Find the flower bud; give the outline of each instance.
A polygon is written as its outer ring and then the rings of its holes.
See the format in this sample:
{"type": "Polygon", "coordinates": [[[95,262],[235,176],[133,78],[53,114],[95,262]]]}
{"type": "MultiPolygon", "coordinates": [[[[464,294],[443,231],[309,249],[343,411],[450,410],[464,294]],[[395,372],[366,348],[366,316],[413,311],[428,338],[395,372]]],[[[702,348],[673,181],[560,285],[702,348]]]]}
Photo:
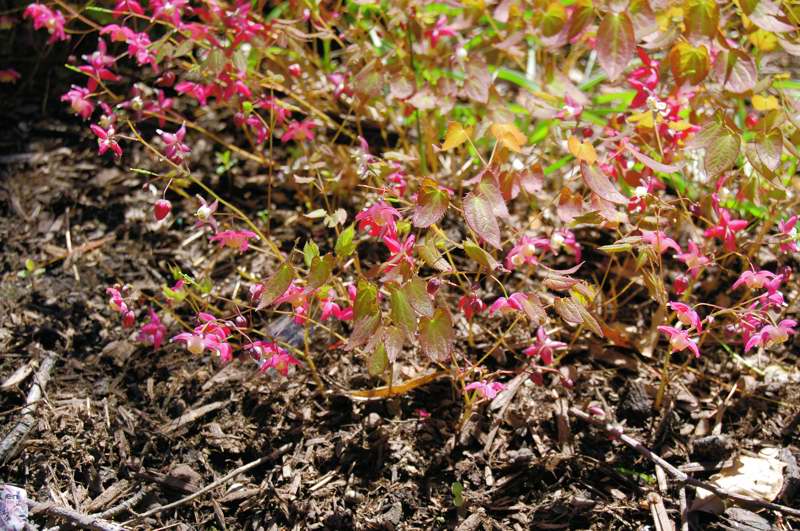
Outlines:
{"type": "Polygon", "coordinates": [[[686,275],[680,275],[674,280],[673,287],[674,291],[677,295],[681,295],[688,287],[689,282],[686,275]]]}
{"type": "Polygon", "coordinates": [[[135,323],[135,316],[134,312],[129,310],[123,314],[122,323],[123,328],[132,328],[135,323]]]}
{"type": "Polygon", "coordinates": [[[165,199],[159,199],[154,206],[154,213],[156,220],[160,221],[167,217],[171,211],[171,202],[165,199]]]}
{"type": "Polygon", "coordinates": [[[441,280],[437,278],[432,278],[427,284],[426,286],[428,294],[434,296],[441,286],[441,280]]]}
{"type": "Polygon", "coordinates": [[[290,65],[289,65],[288,69],[289,73],[291,76],[296,78],[301,76],[302,72],[301,66],[295,63],[290,65]]]}

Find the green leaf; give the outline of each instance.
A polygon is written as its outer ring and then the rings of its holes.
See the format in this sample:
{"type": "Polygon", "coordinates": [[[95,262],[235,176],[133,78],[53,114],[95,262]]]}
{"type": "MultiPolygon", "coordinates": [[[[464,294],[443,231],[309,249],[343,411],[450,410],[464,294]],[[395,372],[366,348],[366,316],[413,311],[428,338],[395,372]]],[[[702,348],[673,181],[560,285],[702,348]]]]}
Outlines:
{"type": "Polygon", "coordinates": [[[328,254],[323,257],[315,256],[312,260],[308,280],[308,288],[313,290],[318,288],[327,282],[331,275],[335,262],[335,258],[330,254],[328,254]]]}
{"type": "Polygon", "coordinates": [[[337,239],[335,246],[335,252],[338,257],[345,258],[351,255],[356,250],[356,245],[354,241],[355,235],[355,226],[352,224],[342,231],[337,239]]]}
{"type": "Polygon", "coordinates": [[[257,308],[261,309],[270,305],[277,298],[284,294],[295,277],[295,270],[289,262],[284,262],[272,276],[268,280],[263,283],[264,289],[262,296],[257,308]]]}
{"type": "Polygon", "coordinates": [[[471,192],[464,198],[463,205],[464,216],[467,223],[472,230],[481,238],[494,247],[500,249],[501,247],[500,228],[491,204],[485,197],[471,192]]]}
{"type": "Polygon", "coordinates": [[[369,281],[363,280],[359,280],[357,287],[357,292],[354,304],[354,321],[357,321],[365,317],[379,312],[379,307],[377,297],[377,287],[369,281]]]}
{"type": "Polygon", "coordinates": [[[740,149],[740,138],[738,134],[735,134],[725,127],[722,127],[714,141],[706,147],[706,152],[704,162],[704,169],[709,179],[714,179],[722,173],[732,167],[735,163],[738,157],[740,149]]]}
{"type": "Polygon", "coordinates": [[[384,344],[379,342],[368,360],[368,372],[371,376],[375,377],[379,376],[385,372],[389,365],[389,361],[384,344]]]}
{"type": "Polygon", "coordinates": [[[390,315],[392,323],[401,327],[405,332],[409,338],[413,337],[416,331],[417,318],[405,292],[394,285],[390,290],[390,306],[391,310],[390,315]]]}
{"type": "Polygon", "coordinates": [[[444,363],[449,361],[454,339],[454,334],[450,314],[445,310],[440,308],[436,309],[432,317],[424,317],[420,319],[419,328],[419,341],[423,352],[435,361],[444,363]]]}
{"type": "Polygon", "coordinates": [[[678,84],[681,84],[687,81],[694,85],[699,84],[708,75],[710,62],[708,51],[704,45],[694,46],[685,42],[678,42],[671,50],[668,55],[671,70],[678,84]]]}
{"type": "Polygon", "coordinates": [[[320,255],[318,245],[314,242],[310,240],[305,242],[303,249],[304,262],[306,267],[310,267],[314,257],[318,257],[320,255]]]}
{"type": "Polygon", "coordinates": [[[563,28],[567,18],[566,8],[559,1],[551,1],[542,16],[541,25],[542,34],[546,37],[551,37],[559,33],[563,28]]]}
{"type": "Polygon", "coordinates": [[[780,166],[783,147],[783,136],[779,128],[775,128],[767,133],[759,135],[755,147],[757,153],[761,163],[774,172],[780,166]]]}
{"type": "Polygon", "coordinates": [[[453,497],[453,503],[455,507],[459,507],[463,506],[464,502],[463,495],[463,485],[459,482],[453,482],[451,486],[451,490],[453,497]]]}
{"type": "Polygon", "coordinates": [[[632,22],[627,13],[623,12],[618,13],[608,12],[604,17],[600,24],[597,35],[597,43],[596,47],[599,63],[608,76],[609,80],[614,81],[621,75],[632,59],[635,49],[635,36],[632,22]]]}
{"type": "Polygon", "coordinates": [[[427,286],[425,281],[418,276],[414,276],[405,284],[402,289],[411,307],[419,314],[425,316],[431,316],[434,312],[434,307],[430,296],[427,291],[427,286]]]}
{"type": "Polygon", "coordinates": [[[437,249],[435,240],[433,236],[427,234],[420,243],[415,246],[415,251],[420,255],[427,265],[440,271],[445,272],[452,272],[452,267],[437,249]]]}
{"type": "Polygon", "coordinates": [[[394,363],[402,351],[403,346],[405,341],[406,335],[401,329],[395,326],[388,326],[384,328],[384,342],[387,356],[390,363],[394,363]]]}
{"type": "Polygon", "coordinates": [[[691,40],[698,37],[704,37],[710,39],[714,37],[716,33],[719,20],[719,9],[717,0],[686,0],[684,7],[684,23],[686,27],[686,35],[691,40]]]}
{"type": "Polygon", "coordinates": [[[462,245],[467,255],[489,271],[493,271],[499,267],[499,262],[491,255],[471,240],[465,240],[462,245]]]}

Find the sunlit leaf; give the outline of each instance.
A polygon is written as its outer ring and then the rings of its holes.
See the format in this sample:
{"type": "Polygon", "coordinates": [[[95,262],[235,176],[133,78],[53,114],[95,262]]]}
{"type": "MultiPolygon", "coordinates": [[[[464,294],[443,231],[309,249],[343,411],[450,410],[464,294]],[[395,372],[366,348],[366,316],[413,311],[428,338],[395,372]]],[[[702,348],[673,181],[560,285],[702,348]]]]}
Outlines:
{"type": "Polygon", "coordinates": [[[514,152],[520,152],[523,146],[527,141],[527,137],[512,123],[493,123],[490,128],[492,134],[501,145],[514,152]]]}
{"type": "Polygon", "coordinates": [[[669,57],[670,68],[678,84],[681,84],[687,81],[693,85],[697,85],[708,75],[710,62],[708,51],[704,45],[693,46],[685,42],[679,42],[670,50],[669,57]]]}
{"type": "Polygon", "coordinates": [[[413,309],[410,304],[406,295],[399,287],[394,287],[390,289],[390,307],[391,309],[390,316],[393,323],[401,327],[409,337],[412,337],[416,331],[416,316],[413,309]]]}
{"type": "Polygon", "coordinates": [[[588,163],[589,165],[593,165],[597,160],[597,154],[595,149],[588,140],[584,140],[581,142],[576,136],[570,136],[568,140],[568,148],[571,154],[576,157],[579,161],[588,163]]]}
{"type": "Polygon", "coordinates": [[[418,276],[414,276],[409,281],[405,283],[402,289],[411,307],[420,315],[425,316],[429,316],[433,315],[434,309],[433,302],[427,291],[427,286],[425,281],[418,276]]]}
{"type": "Polygon", "coordinates": [[[417,195],[417,200],[412,220],[414,226],[421,228],[426,228],[435,223],[439,222],[446,212],[449,204],[449,194],[438,186],[434,181],[426,180],[421,187],[417,195]]]}
{"type": "Polygon", "coordinates": [[[272,276],[263,283],[264,289],[258,308],[261,309],[270,305],[276,299],[285,293],[288,288],[295,277],[295,270],[289,262],[284,262],[272,276]]]}
{"type": "Polygon", "coordinates": [[[688,38],[695,39],[702,37],[710,39],[715,35],[719,21],[719,8],[716,0],[686,0],[684,4],[684,23],[686,27],[686,33],[688,38]]]}
{"type": "Polygon", "coordinates": [[[473,127],[465,128],[459,123],[450,121],[448,124],[447,131],[445,135],[445,139],[442,145],[442,150],[446,151],[457,147],[467,141],[470,137],[474,128],[473,127]]]}
{"type": "Polygon", "coordinates": [[[492,257],[492,256],[478,245],[470,240],[465,240],[462,245],[468,257],[469,257],[488,270],[493,271],[499,267],[499,262],[492,257]]]}
{"type": "Polygon", "coordinates": [[[368,362],[368,367],[367,367],[369,375],[375,377],[379,376],[385,372],[389,365],[389,359],[384,344],[379,342],[375,349],[369,357],[368,362]]]}
{"type": "Polygon", "coordinates": [[[471,192],[464,198],[463,205],[464,216],[466,221],[469,226],[478,236],[491,245],[496,248],[501,248],[500,228],[492,206],[486,198],[479,194],[471,192]]]}

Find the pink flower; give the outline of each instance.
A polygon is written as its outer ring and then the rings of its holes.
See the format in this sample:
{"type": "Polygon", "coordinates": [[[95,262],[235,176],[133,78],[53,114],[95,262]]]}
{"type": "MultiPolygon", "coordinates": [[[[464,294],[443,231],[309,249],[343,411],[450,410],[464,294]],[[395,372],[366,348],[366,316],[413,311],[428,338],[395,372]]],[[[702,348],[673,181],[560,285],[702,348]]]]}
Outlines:
{"type": "Polygon", "coordinates": [[[674,311],[675,311],[678,318],[684,325],[694,327],[698,333],[702,333],[702,323],[696,311],[686,304],[678,302],[670,302],[668,306],[674,311]]]}
{"type": "Polygon", "coordinates": [[[227,339],[230,334],[230,329],[226,325],[221,323],[211,315],[203,312],[198,314],[198,320],[202,322],[194,329],[192,333],[186,332],[178,334],[171,339],[171,342],[183,342],[189,352],[198,355],[207,349],[218,354],[222,362],[227,362],[231,360],[233,352],[231,345],[227,343],[227,339]]]}
{"type": "Polygon", "coordinates": [[[415,262],[413,256],[415,236],[410,234],[402,243],[395,238],[387,234],[382,237],[383,241],[390,253],[390,258],[384,263],[384,271],[391,271],[396,267],[404,263],[413,268],[415,262]]]}
{"type": "Polygon", "coordinates": [[[61,97],[61,101],[69,102],[71,107],[74,112],[85,120],[91,117],[94,111],[94,105],[90,100],[91,91],[88,88],[72,85],[71,89],[61,97]]]}
{"type": "Polygon", "coordinates": [[[489,314],[490,316],[499,311],[501,314],[507,314],[516,311],[522,311],[524,307],[523,305],[526,300],[527,302],[527,296],[522,293],[518,292],[509,296],[508,298],[504,297],[499,297],[489,308],[489,314]]]}
{"type": "Polygon", "coordinates": [[[291,366],[301,365],[299,361],[284,350],[279,348],[279,352],[275,353],[261,364],[260,371],[263,372],[273,369],[283,376],[287,376],[291,366]]]}
{"type": "Polygon", "coordinates": [[[563,120],[569,120],[576,119],[583,113],[583,106],[569,95],[565,95],[565,102],[563,107],[556,115],[557,118],[563,120]]]}
{"type": "MultiPolygon", "coordinates": [[[[178,28],[182,28],[183,24],[181,17],[183,10],[188,5],[188,0],[150,0],[150,7],[152,10],[152,19],[161,19],[171,23],[178,28]]],[[[191,7],[187,9],[191,12],[191,7]]]]}
{"type": "Polygon", "coordinates": [[[21,75],[14,69],[10,68],[8,69],[0,70],[0,83],[6,83],[15,84],[20,78],[21,80],[21,75]]]}
{"type": "Polygon", "coordinates": [[[284,133],[280,138],[281,142],[285,143],[293,140],[297,141],[312,140],[316,137],[312,129],[317,125],[312,120],[304,120],[302,121],[293,121],[288,124],[284,133]]]}
{"type": "Polygon", "coordinates": [[[89,90],[95,90],[99,81],[117,81],[121,78],[109,70],[109,67],[113,65],[115,61],[114,57],[107,54],[107,46],[105,40],[101,38],[98,41],[97,50],[89,55],[83,55],[81,58],[89,64],[79,67],[79,70],[90,76],[87,85],[89,90]]]}
{"type": "Polygon", "coordinates": [[[458,303],[458,307],[465,315],[468,320],[472,319],[474,315],[478,314],[484,311],[486,307],[485,303],[474,294],[466,295],[461,297],[458,303]]]}
{"type": "Polygon", "coordinates": [[[184,124],[174,133],[170,133],[157,129],[156,131],[160,136],[165,145],[164,154],[170,161],[179,166],[183,161],[185,155],[191,152],[191,150],[183,141],[187,132],[184,124]]]}
{"type": "Polygon", "coordinates": [[[543,238],[534,238],[527,236],[523,236],[513,248],[509,252],[506,257],[504,262],[507,269],[512,271],[525,264],[532,265],[536,265],[538,262],[536,255],[538,248],[550,248],[550,240],[543,238]]]}
{"type": "Polygon", "coordinates": [[[767,270],[761,270],[757,272],[753,270],[745,270],[733,285],[732,288],[734,290],[738,288],[743,284],[752,289],[759,289],[764,288],[769,281],[775,279],[777,275],[767,270]]]}
{"type": "Polygon", "coordinates": [[[524,350],[523,353],[529,357],[538,356],[544,365],[548,365],[552,364],[555,351],[567,348],[567,344],[559,341],[552,341],[546,331],[543,327],[539,327],[537,331],[537,338],[533,345],[524,350]]]}
{"type": "Polygon", "coordinates": [[[800,237],[796,226],[798,219],[798,215],[794,215],[784,221],[779,222],[778,227],[781,235],[787,239],[780,242],[780,251],[786,253],[796,253],[800,252],[800,248],[798,245],[798,240],[800,237]]]}
{"type": "Polygon", "coordinates": [[[676,253],[681,253],[682,250],[678,244],[672,239],[666,236],[666,234],[662,231],[652,231],[642,230],[642,240],[653,248],[656,253],[663,254],[666,250],[672,248],[676,253]]]}
{"type": "Polygon", "coordinates": [[[100,29],[100,35],[111,35],[111,42],[126,42],[134,33],[134,31],[126,26],[121,26],[117,24],[109,24],[100,29]]]}
{"type": "Polygon", "coordinates": [[[158,316],[151,308],[148,308],[149,316],[149,321],[141,327],[138,338],[142,342],[149,345],[152,345],[155,350],[159,349],[166,335],[166,327],[163,325],[158,316]]]}
{"type": "Polygon", "coordinates": [[[674,255],[676,259],[686,264],[688,268],[688,273],[692,278],[696,278],[701,269],[710,263],[710,259],[701,252],[699,248],[691,239],[688,243],[688,252],[678,254],[674,255]]]}
{"type": "Polygon", "coordinates": [[[129,308],[122,295],[120,286],[106,288],[106,293],[110,296],[109,303],[110,308],[121,315],[123,328],[130,328],[134,326],[135,322],[135,313],[129,308]]]}
{"type": "Polygon", "coordinates": [[[550,249],[553,254],[558,255],[562,247],[569,249],[575,257],[575,262],[577,263],[581,261],[582,255],[582,246],[577,241],[573,232],[567,229],[559,229],[552,234],[550,240],[550,249]]]}
{"type": "Polygon", "coordinates": [[[180,94],[188,94],[195,98],[202,106],[206,105],[208,97],[212,96],[213,87],[204,85],[198,83],[186,81],[182,81],[175,85],[175,90],[180,94]]]}
{"type": "Polygon", "coordinates": [[[678,352],[687,349],[691,350],[698,359],[701,356],[695,340],[690,338],[687,331],[678,329],[670,326],[658,326],[658,330],[668,336],[671,349],[672,352],[678,352]]]}
{"type": "Polygon", "coordinates": [[[439,40],[444,37],[451,37],[456,35],[456,30],[451,26],[447,26],[447,18],[445,15],[441,15],[435,24],[433,28],[425,31],[425,36],[430,40],[431,47],[435,48],[437,45],[439,40]]]}
{"type": "Polygon", "coordinates": [[[651,59],[643,49],[638,48],[637,52],[642,61],[643,65],[631,72],[628,76],[627,80],[630,85],[635,88],[637,93],[632,101],[630,107],[635,108],[643,106],[654,92],[659,83],[659,62],[651,59]]]}
{"type": "Polygon", "coordinates": [[[714,193],[714,199],[717,204],[715,209],[719,217],[718,224],[708,229],[704,233],[706,237],[715,237],[723,240],[726,251],[731,252],[735,251],[736,247],[736,233],[745,229],[749,223],[745,220],[737,219],[731,219],[731,215],[728,210],[718,206],[718,201],[714,193]]]}
{"type": "Polygon", "coordinates": [[[194,226],[198,228],[208,225],[216,232],[218,229],[218,225],[214,215],[218,207],[218,201],[208,204],[205,199],[198,195],[197,197],[201,204],[201,206],[197,209],[196,214],[197,220],[194,226]]]}
{"type": "Polygon", "coordinates": [[[767,348],[787,341],[790,335],[796,332],[794,329],[797,325],[796,320],[787,319],[781,321],[777,326],[771,325],[766,325],[758,332],[751,337],[747,342],[745,346],[745,352],[749,351],[755,346],[760,346],[767,348]]]}
{"type": "Polygon", "coordinates": [[[138,15],[144,15],[144,11],[139,2],[135,0],[118,0],[115,5],[113,13],[114,17],[119,17],[125,14],[129,14],[130,13],[138,15]]]}
{"type": "Polygon", "coordinates": [[[259,101],[257,105],[262,108],[270,111],[276,125],[280,125],[284,123],[291,114],[290,110],[282,106],[279,100],[271,96],[267,97],[262,97],[259,101]]]}
{"type": "Polygon", "coordinates": [[[226,246],[237,249],[241,252],[246,251],[249,247],[249,240],[253,238],[257,238],[257,234],[251,231],[245,230],[238,231],[234,230],[226,230],[218,233],[210,237],[210,241],[218,241],[221,246],[226,246]]]}
{"type": "Polygon", "coordinates": [[[785,303],[783,294],[779,290],[780,287],[784,279],[784,275],[777,275],[763,285],[767,289],[767,293],[762,294],[759,299],[760,304],[766,309],[771,306],[775,306],[779,307],[784,305],[785,303]]]}
{"type": "Polygon", "coordinates": [[[347,84],[348,78],[347,74],[339,72],[335,72],[335,73],[328,75],[328,79],[334,86],[334,96],[336,99],[340,98],[342,94],[349,96],[353,96],[353,90],[347,84]]]}
{"type": "Polygon", "coordinates": [[[465,391],[477,390],[477,393],[484,398],[493,399],[497,396],[497,394],[505,388],[504,384],[497,382],[488,382],[485,380],[480,380],[482,381],[473,382],[465,386],[465,391]]]}
{"type": "Polygon", "coordinates": [[[147,33],[143,32],[137,33],[131,31],[126,40],[128,47],[128,53],[137,60],[138,65],[142,66],[149,63],[155,73],[159,72],[157,60],[155,56],[150,49],[152,43],[147,33]]]}
{"type": "Polygon", "coordinates": [[[32,3],[26,8],[23,16],[27,18],[32,18],[35,30],[46,28],[51,35],[48,44],[52,44],[59,40],[69,40],[64,29],[65,19],[62,13],[57,10],[52,10],[46,6],[36,3],[32,3]]]}
{"type": "Polygon", "coordinates": [[[310,304],[309,297],[310,293],[301,286],[296,279],[290,285],[284,293],[273,301],[272,305],[276,307],[283,303],[287,302],[292,305],[294,313],[294,322],[298,324],[304,324],[307,316],[310,304]]]}
{"type": "Polygon", "coordinates": [[[109,126],[108,129],[104,129],[98,125],[91,123],[90,128],[94,134],[98,137],[98,151],[101,156],[110,149],[114,153],[116,158],[120,158],[123,153],[122,149],[114,138],[115,132],[113,126],[109,126]]]}
{"type": "Polygon", "coordinates": [[[401,218],[401,214],[394,208],[384,202],[379,202],[364,210],[358,213],[355,218],[358,223],[358,230],[367,230],[370,236],[381,237],[388,235],[393,237],[396,236],[396,220],[401,218]]]}

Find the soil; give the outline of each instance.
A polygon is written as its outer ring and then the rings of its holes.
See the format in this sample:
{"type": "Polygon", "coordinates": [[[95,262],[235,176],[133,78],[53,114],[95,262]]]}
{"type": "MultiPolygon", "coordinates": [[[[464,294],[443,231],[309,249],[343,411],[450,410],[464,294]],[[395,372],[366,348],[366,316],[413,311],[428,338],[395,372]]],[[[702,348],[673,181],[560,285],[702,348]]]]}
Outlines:
{"type": "MultiPolygon", "coordinates": [[[[155,351],[138,343],[107,308],[105,287],[122,282],[147,295],[168,282],[170,265],[201,269],[219,279],[233,277],[234,254],[212,259],[204,242],[185,241],[193,201],[177,208],[174,224],[152,224],[146,177],[125,168],[147,166],[147,156],[133,150],[119,166],[99,159],[84,125],[23,93],[15,93],[15,108],[4,111],[0,151],[0,272],[0,382],[25,365],[35,369],[51,351],[59,356],[31,433],[20,452],[0,467],[0,480],[24,487],[32,500],[52,502],[87,514],[101,512],[137,495],[137,503],[113,517],[118,522],[188,495],[252,461],[270,455],[266,462],[177,507],[129,525],[149,529],[654,529],[648,496],[661,491],[670,520],[680,523],[678,487],[660,491],[653,464],[596,428],[563,416],[567,407],[599,402],[636,439],[675,465],[703,462],[695,477],[706,478],[736,454],[774,445],[797,456],[800,389],[797,385],[797,339],[780,363],[794,371],[763,378],[723,355],[711,355],[680,370],[683,360],[673,360],[674,378],[666,400],[655,409],[661,362],[620,346],[575,349],[559,363],[575,384],[569,390],[554,380],[540,386],[526,379],[505,407],[485,403],[465,417],[462,402],[448,379],[439,379],[402,397],[358,402],[336,388],[323,396],[302,372],[288,378],[267,378],[242,359],[223,366],[209,356],[197,357],[171,345],[155,351]],[[22,278],[26,258],[44,272],[22,278]]],[[[349,389],[366,389],[377,382],[364,377],[363,362],[340,350],[319,348],[314,354],[325,380],[349,389]]],[[[249,175],[245,164],[232,178],[217,184],[241,206],[255,212],[262,207],[265,176],[249,175]]],[[[272,228],[288,248],[301,236],[291,191],[278,189],[272,228]]],[[[0,436],[14,426],[33,380],[30,376],[0,392],[0,436]]],[[[729,529],[733,518],[692,513],[694,529],[729,529]]],[[[774,512],[760,511],[770,529],[787,529],[800,524],[774,512]]],[[[39,513],[31,521],[43,526],[65,523],[39,513]]],[[[782,502],[798,507],[790,492],[782,502]]],[[[200,148],[193,156],[212,158],[200,148]]]]}

